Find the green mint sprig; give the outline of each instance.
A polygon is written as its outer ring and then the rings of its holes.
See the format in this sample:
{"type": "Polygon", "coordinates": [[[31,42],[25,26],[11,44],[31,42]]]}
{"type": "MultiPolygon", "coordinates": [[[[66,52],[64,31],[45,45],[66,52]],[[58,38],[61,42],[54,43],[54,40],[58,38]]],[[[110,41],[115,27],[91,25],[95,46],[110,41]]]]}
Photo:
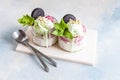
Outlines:
{"type": "Polygon", "coordinates": [[[27,15],[25,15],[21,18],[18,19],[18,22],[24,26],[33,26],[34,22],[35,22],[34,18],[33,18],[26,14],[27,15]]]}
{"type": "Polygon", "coordinates": [[[72,33],[68,30],[68,25],[64,22],[63,18],[60,23],[54,23],[55,29],[52,34],[53,34],[57,36],[61,36],[71,39],[73,39],[73,37],[72,33]]]}
{"type": "Polygon", "coordinates": [[[22,26],[26,26],[31,27],[33,28],[36,34],[36,36],[38,36],[44,33],[43,31],[39,26],[37,21],[32,17],[26,14],[27,15],[23,15],[23,17],[19,18],[18,21],[21,25],[22,23],[22,26]]]}

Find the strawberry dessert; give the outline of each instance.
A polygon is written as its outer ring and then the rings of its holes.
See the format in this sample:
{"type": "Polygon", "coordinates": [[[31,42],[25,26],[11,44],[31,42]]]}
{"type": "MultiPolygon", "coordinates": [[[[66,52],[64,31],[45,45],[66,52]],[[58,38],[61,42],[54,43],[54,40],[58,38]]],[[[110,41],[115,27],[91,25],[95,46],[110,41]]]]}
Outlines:
{"type": "Polygon", "coordinates": [[[73,52],[75,51],[82,50],[85,43],[85,39],[86,27],[82,24],[81,24],[80,20],[77,20],[75,16],[71,14],[67,14],[61,19],[60,23],[55,23],[55,29],[53,33],[54,35],[58,36],[58,45],[63,49],[67,51],[73,52]]]}

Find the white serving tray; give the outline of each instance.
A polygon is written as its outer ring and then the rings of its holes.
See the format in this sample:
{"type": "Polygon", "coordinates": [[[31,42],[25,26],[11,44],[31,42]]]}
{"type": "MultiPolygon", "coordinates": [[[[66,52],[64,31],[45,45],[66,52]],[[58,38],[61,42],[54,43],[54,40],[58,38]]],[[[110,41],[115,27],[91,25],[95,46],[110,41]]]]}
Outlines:
{"type": "MultiPolygon", "coordinates": [[[[95,30],[87,30],[86,37],[86,43],[87,45],[84,50],[72,53],[71,52],[67,52],[63,50],[56,44],[48,48],[42,47],[40,47],[32,43],[31,36],[32,36],[30,30],[30,28],[28,28],[26,32],[26,33],[30,40],[31,45],[32,45],[39,50],[48,56],[56,59],[68,61],[79,63],[90,65],[94,65],[95,63],[96,52],[97,36],[97,31],[95,30]]],[[[23,53],[32,54],[30,50],[25,46],[21,44],[18,44],[16,48],[16,51],[22,52],[23,53]]]]}

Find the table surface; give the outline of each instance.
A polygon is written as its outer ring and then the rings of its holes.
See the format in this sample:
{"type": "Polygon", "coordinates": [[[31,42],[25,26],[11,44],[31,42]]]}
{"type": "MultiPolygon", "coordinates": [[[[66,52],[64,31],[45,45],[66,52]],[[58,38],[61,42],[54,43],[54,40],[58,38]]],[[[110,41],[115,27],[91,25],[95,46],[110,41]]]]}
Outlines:
{"type": "Polygon", "coordinates": [[[0,0],[0,80],[120,80],[120,63],[119,65],[120,59],[120,0],[68,0],[19,0],[0,0]],[[87,26],[87,28],[92,29],[96,29],[98,32],[97,53],[96,65],[94,66],[88,66],[86,65],[69,62],[66,61],[56,60],[60,67],[56,68],[49,66],[50,70],[50,72],[48,73],[44,72],[40,67],[39,63],[36,60],[34,56],[23,54],[19,52],[14,51],[17,44],[12,38],[11,33],[12,35],[12,32],[20,28],[22,28],[20,24],[18,24],[17,19],[23,15],[24,14],[30,14],[32,10],[37,7],[40,7],[44,9],[46,13],[47,14],[52,15],[58,19],[58,22],[65,14],[70,13],[74,14],[77,18],[81,20],[81,22],[87,26]]]}

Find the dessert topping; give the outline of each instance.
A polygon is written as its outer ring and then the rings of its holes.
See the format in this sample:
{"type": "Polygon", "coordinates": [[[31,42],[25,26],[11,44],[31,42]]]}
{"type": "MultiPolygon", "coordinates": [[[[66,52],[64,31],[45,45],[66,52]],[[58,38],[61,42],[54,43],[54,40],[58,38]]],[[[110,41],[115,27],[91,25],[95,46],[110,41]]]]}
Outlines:
{"type": "Polygon", "coordinates": [[[41,17],[45,16],[44,10],[41,8],[36,8],[32,11],[31,16],[32,17],[35,19],[37,19],[40,15],[41,17]]]}
{"type": "Polygon", "coordinates": [[[69,19],[73,20],[76,20],[76,17],[74,15],[70,14],[66,14],[63,18],[64,22],[67,23],[71,20],[69,19]]]}

